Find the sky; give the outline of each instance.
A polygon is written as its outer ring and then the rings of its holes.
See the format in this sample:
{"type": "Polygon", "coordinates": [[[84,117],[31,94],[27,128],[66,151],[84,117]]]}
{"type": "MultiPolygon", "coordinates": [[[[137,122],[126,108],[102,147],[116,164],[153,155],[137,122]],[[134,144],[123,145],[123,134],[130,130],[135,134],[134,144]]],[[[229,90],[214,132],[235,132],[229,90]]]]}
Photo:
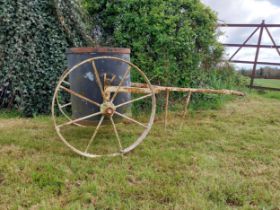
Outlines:
{"type": "MultiPolygon", "coordinates": [[[[218,14],[219,23],[238,23],[242,24],[253,23],[257,24],[264,20],[269,24],[280,24],[280,0],[200,0],[218,14]]],[[[242,44],[246,39],[256,28],[222,28],[223,35],[218,40],[223,43],[227,43],[242,44]]],[[[259,56],[259,61],[270,62],[280,62],[280,57],[277,53],[275,49],[261,49],[259,56]]],[[[244,48],[233,58],[236,60],[244,60],[253,61],[255,56],[256,48],[244,48]]],[[[269,28],[270,31],[276,42],[276,44],[280,45],[280,28],[269,28]]],[[[272,45],[271,40],[264,29],[262,44],[272,45]]],[[[247,44],[257,44],[259,30],[251,39],[247,44]]],[[[226,58],[229,58],[237,48],[227,48],[225,55],[226,58]]],[[[252,67],[252,64],[238,64],[237,67],[250,68],[252,67]]]]}

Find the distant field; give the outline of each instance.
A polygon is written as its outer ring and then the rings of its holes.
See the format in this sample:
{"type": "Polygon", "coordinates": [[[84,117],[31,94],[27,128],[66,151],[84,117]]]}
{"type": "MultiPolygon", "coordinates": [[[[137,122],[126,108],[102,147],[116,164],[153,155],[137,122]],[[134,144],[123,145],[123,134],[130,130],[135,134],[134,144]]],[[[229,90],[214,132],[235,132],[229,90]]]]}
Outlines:
{"type": "Polygon", "coordinates": [[[254,85],[265,87],[278,88],[280,88],[280,80],[274,79],[255,79],[254,81],[254,85]]]}

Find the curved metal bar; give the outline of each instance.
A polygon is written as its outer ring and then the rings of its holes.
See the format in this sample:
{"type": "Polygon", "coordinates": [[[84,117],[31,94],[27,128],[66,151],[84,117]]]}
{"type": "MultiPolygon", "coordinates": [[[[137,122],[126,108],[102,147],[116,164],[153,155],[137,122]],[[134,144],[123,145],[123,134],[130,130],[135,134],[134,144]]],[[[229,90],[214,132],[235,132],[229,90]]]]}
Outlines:
{"type": "MultiPolygon", "coordinates": [[[[58,97],[57,99],[57,104],[60,111],[64,116],[65,117],[70,121],[72,120],[64,111],[63,109],[64,107],[60,105],[59,100],[58,102],[58,97]]],[[[77,123],[72,123],[79,127],[86,127],[77,123]]]]}

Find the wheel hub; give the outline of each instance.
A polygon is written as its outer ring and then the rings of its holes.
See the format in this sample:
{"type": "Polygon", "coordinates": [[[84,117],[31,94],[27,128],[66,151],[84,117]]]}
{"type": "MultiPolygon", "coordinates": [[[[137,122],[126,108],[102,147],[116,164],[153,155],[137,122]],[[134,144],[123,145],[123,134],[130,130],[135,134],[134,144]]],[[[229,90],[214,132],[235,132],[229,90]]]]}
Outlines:
{"type": "Polygon", "coordinates": [[[116,109],[113,103],[109,102],[104,102],[102,105],[101,103],[100,110],[101,111],[103,115],[110,116],[112,116],[114,113],[116,109]]]}

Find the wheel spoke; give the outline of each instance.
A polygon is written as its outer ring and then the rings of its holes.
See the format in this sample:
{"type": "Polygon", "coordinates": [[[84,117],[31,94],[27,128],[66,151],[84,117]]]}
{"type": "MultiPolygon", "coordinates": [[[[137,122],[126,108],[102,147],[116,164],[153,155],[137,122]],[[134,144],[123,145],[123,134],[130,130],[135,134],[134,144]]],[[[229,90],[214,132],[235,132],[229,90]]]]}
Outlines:
{"type": "Polygon", "coordinates": [[[138,101],[148,97],[152,96],[152,94],[148,94],[148,95],[143,96],[129,101],[122,103],[116,106],[116,108],[118,108],[125,105],[138,101]]]}
{"type": "Polygon", "coordinates": [[[64,80],[61,82],[67,85],[70,86],[70,83],[64,80]]]}
{"type": "Polygon", "coordinates": [[[92,65],[94,72],[95,78],[96,76],[96,81],[98,85],[101,92],[101,94],[104,100],[106,99],[102,85],[99,75],[99,73],[98,72],[94,61],[92,61],[92,65]]]}
{"type": "Polygon", "coordinates": [[[61,108],[64,108],[71,105],[72,103],[71,102],[63,105],[60,105],[61,108]]]}
{"type": "Polygon", "coordinates": [[[60,84],[60,88],[73,95],[75,95],[75,96],[80,98],[91,103],[92,104],[96,105],[96,106],[100,107],[100,104],[80,94],[61,85],[60,84]]]}
{"type": "Polygon", "coordinates": [[[116,126],[112,117],[113,116],[110,116],[110,120],[112,124],[114,131],[115,134],[118,141],[120,151],[122,152],[123,148],[122,147],[121,141],[117,130],[116,127],[116,126]]]}
{"type": "MultiPolygon", "coordinates": [[[[63,105],[60,104],[58,98],[56,98],[57,104],[60,111],[64,116],[65,117],[69,120],[71,121],[72,119],[64,112],[63,108],[67,106],[66,105],[68,106],[68,104],[72,105],[70,104],[72,103],[68,103],[63,105]]],[[[79,127],[85,127],[81,125],[76,123],[72,123],[78,126],[79,127]]]]}
{"type": "Polygon", "coordinates": [[[116,91],[111,99],[112,104],[114,100],[118,93],[120,88],[125,80],[125,79],[128,75],[130,71],[131,67],[132,66],[128,66],[128,67],[125,73],[118,86],[116,91]]]}
{"type": "Polygon", "coordinates": [[[82,117],[74,120],[72,120],[68,122],[64,123],[60,125],[58,125],[58,128],[60,128],[64,126],[72,124],[80,121],[85,120],[89,118],[97,116],[101,114],[103,112],[98,112],[96,113],[82,117]]]}
{"type": "Polygon", "coordinates": [[[95,138],[96,135],[104,119],[104,116],[102,116],[95,130],[95,131],[92,136],[86,148],[85,152],[86,154],[91,144],[95,138]]]}
{"type": "Polygon", "coordinates": [[[117,114],[117,115],[122,117],[126,119],[139,125],[145,128],[147,128],[147,126],[140,122],[134,119],[127,116],[116,111],[115,110],[115,114],[117,114]]]}
{"type": "MultiPolygon", "coordinates": [[[[65,113],[61,107],[59,108],[61,112],[64,116],[65,117],[69,120],[71,121],[72,119],[65,113]]],[[[86,127],[77,123],[72,123],[75,125],[79,127],[86,127]]]]}

